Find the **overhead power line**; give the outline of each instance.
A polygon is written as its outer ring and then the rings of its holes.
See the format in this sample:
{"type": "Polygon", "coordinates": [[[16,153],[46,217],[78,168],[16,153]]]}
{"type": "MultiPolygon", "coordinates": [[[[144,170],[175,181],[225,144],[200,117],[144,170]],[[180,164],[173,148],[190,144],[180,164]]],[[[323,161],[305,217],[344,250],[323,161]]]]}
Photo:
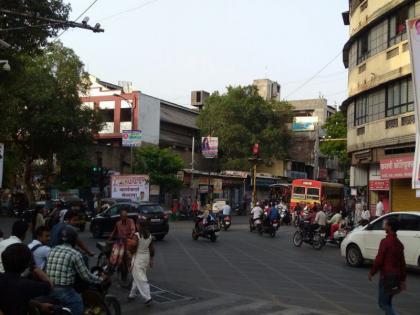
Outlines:
{"type": "Polygon", "coordinates": [[[159,1],[160,0],[150,0],[138,6],[134,7],[133,8],[118,12],[112,15],[99,19],[100,22],[114,18],[123,14],[130,13],[134,11],[138,10],[144,7],[159,1]]]}
{"type": "MultiPolygon", "coordinates": [[[[97,1],[99,1],[99,0],[95,0],[78,16],[75,20],[76,23],[94,4],[96,4],[97,1]]],[[[55,41],[59,39],[67,30],[68,29],[64,30],[54,39],[55,41]]]]}
{"type": "Polygon", "coordinates": [[[286,96],[286,100],[287,99],[292,95],[301,89],[314,79],[324,70],[340,56],[341,56],[342,52],[341,51],[324,66],[319,70],[311,77],[307,80],[301,85],[295,89],[290,93],[286,96]]]}

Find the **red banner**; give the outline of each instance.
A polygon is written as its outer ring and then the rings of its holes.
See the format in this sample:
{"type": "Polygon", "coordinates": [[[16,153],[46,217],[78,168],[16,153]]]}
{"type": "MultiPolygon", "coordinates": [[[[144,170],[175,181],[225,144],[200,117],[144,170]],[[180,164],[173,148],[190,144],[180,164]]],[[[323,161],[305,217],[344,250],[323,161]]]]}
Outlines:
{"type": "Polygon", "coordinates": [[[381,179],[393,179],[412,178],[412,172],[413,166],[414,156],[404,156],[404,157],[385,159],[380,161],[380,171],[381,179]]]}
{"type": "Polygon", "coordinates": [[[389,189],[389,180],[370,180],[369,183],[369,190],[378,191],[388,191],[389,189]]]}

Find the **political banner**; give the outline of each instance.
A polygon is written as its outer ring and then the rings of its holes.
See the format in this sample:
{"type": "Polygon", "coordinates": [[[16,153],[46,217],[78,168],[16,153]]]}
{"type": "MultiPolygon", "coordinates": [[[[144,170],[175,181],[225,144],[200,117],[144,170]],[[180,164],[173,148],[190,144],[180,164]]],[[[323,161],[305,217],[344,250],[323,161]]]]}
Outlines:
{"type": "Polygon", "coordinates": [[[218,152],[218,138],[216,137],[202,137],[201,144],[202,153],[205,158],[217,158],[218,152]]]}
{"type": "Polygon", "coordinates": [[[141,146],[142,140],[142,131],[140,130],[123,130],[122,133],[122,146],[125,147],[137,147],[141,146]]]}
{"type": "Polygon", "coordinates": [[[111,177],[111,198],[119,198],[130,199],[133,201],[141,202],[145,202],[149,201],[149,175],[115,175],[111,177]]]}
{"type": "Polygon", "coordinates": [[[407,26],[411,60],[412,70],[412,78],[414,95],[415,113],[416,139],[416,143],[413,167],[412,170],[412,189],[420,189],[419,172],[420,156],[420,124],[419,120],[420,110],[419,105],[420,107],[420,19],[412,19],[407,21],[407,26]]]}

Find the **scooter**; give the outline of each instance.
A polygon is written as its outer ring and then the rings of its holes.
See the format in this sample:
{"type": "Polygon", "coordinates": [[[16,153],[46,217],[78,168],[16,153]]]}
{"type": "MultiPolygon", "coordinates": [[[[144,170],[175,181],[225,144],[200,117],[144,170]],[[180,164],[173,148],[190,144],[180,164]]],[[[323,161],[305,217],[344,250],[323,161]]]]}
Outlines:
{"type": "Polygon", "coordinates": [[[207,238],[208,239],[212,242],[216,242],[217,238],[218,238],[218,234],[220,230],[218,226],[217,222],[212,220],[205,225],[201,227],[199,222],[196,222],[196,224],[192,232],[192,236],[193,240],[198,240],[199,237],[207,238]]]}
{"type": "Polygon", "coordinates": [[[280,215],[280,220],[281,224],[288,225],[290,225],[291,221],[291,216],[289,212],[286,208],[282,208],[280,215]]]}
{"type": "Polygon", "coordinates": [[[262,228],[262,217],[255,219],[251,216],[249,220],[250,232],[256,231],[260,232],[262,228]]]}
{"type": "Polygon", "coordinates": [[[270,220],[269,218],[265,218],[262,223],[261,228],[259,231],[260,235],[263,235],[264,233],[269,234],[273,239],[276,235],[276,231],[278,230],[279,225],[279,221],[277,220],[270,220]]]}

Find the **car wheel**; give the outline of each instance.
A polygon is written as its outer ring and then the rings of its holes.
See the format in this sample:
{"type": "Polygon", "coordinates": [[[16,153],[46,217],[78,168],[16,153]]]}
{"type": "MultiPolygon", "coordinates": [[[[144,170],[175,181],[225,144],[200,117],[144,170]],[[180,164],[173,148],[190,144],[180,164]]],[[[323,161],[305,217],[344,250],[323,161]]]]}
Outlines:
{"type": "Polygon", "coordinates": [[[92,232],[92,236],[95,238],[101,238],[103,233],[101,227],[97,223],[93,225],[91,229],[92,232]]]}
{"type": "Polygon", "coordinates": [[[350,245],[347,247],[346,254],[346,258],[347,264],[353,267],[361,267],[364,261],[363,257],[359,248],[357,245],[350,245]]]}
{"type": "Polygon", "coordinates": [[[160,234],[162,235],[156,235],[155,238],[157,241],[162,241],[165,237],[167,235],[164,234],[160,234]]]}
{"type": "Polygon", "coordinates": [[[302,245],[303,241],[303,235],[300,231],[296,231],[294,234],[293,239],[293,243],[295,247],[300,247],[302,245]]]}

